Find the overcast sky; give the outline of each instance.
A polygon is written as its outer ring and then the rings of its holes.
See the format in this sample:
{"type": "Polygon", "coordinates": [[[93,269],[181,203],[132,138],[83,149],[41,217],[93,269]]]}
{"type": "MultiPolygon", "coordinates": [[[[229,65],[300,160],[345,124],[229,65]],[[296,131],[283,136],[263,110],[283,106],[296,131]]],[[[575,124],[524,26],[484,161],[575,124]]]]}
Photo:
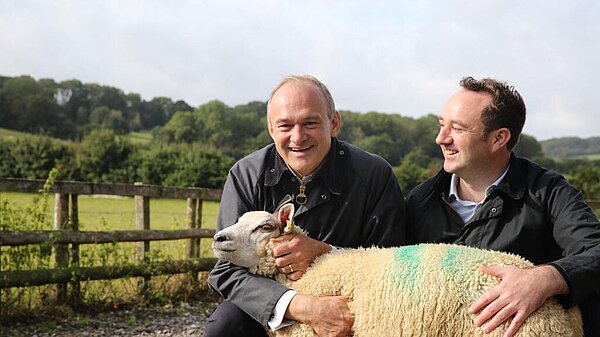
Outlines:
{"type": "Polygon", "coordinates": [[[600,1],[565,0],[443,1],[250,1],[207,1],[109,0],[53,1],[0,0],[0,75],[9,76],[29,75],[37,79],[50,77],[58,81],[73,79],[117,87],[126,92],[137,92],[147,101],[158,95],[182,100],[195,107],[216,98],[231,106],[257,100],[265,101],[273,86],[287,74],[313,74],[329,86],[339,109],[361,112],[375,111],[417,117],[430,113],[438,114],[446,99],[455,91],[462,76],[493,77],[507,81],[521,92],[529,109],[524,131],[540,140],[566,136],[600,136],[600,1]]]}

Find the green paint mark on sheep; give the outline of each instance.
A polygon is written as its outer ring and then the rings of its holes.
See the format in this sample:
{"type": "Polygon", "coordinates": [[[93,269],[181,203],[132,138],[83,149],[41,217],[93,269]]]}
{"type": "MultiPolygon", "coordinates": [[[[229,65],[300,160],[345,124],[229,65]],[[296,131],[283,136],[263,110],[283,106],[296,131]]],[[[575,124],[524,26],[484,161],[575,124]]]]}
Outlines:
{"type": "Polygon", "coordinates": [[[458,247],[449,247],[446,251],[446,255],[442,258],[441,263],[442,270],[446,272],[455,272],[457,264],[456,264],[458,259],[457,258],[461,253],[461,249],[458,247]]]}
{"type": "Polygon", "coordinates": [[[396,249],[394,253],[394,258],[397,268],[392,268],[390,279],[393,284],[411,292],[415,292],[419,286],[421,257],[420,256],[421,246],[405,246],[396,249]]]}

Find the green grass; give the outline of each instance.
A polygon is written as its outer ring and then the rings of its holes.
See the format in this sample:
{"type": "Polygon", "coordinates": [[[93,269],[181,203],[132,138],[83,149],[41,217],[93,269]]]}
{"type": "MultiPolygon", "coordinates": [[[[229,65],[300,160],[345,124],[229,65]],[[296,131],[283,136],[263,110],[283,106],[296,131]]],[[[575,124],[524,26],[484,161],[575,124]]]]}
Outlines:
{"type": "Polygon", "coordinates": [[[570,157],[572,159],[579,159],[596,160],[600,160],[600,154],[590,154],[586,155],[581,155],[570,157]]]}
{"type": "Polygon", "coordinates": [[[2,139],[11,140],[15,140],[16,138],[23,137],[24,137],[30,134],[22,132],[6,129],[4,128],[0,128],[0,138],[2,139]]]}
{"type": "Polygon", "coordinates": [[[143,131],[141,132],[132,132],[126,135],[126,137],[131,143],[135,144],[144,145],[150,143],[152,139],[152,136],[151,131],[143,131]]]}
{"type": "MultiPolygon", "coordinates": [[[[81,231],[135,230],[135,198],[107,196],[78,196],[78,211],[81,231]]],[[[56,288],[53,284],[44,286],[1,289],[0,294],[0,320],[10,320],[15,317],[25,318],[41,312],[51,316],[56,310],[56,288]]],[[[8,206],[2,218],[11,230],[18,230],[21,225],[23,230],[40,229],[52,229],[54,194],[48,194],[48,207],[42,213],[41,208],[42,203],[34,203],[35,194],[0,192],[0,204],[8,206]]],[[[134,303],[143,304],[145,300],[139,295],[138,278],[122,278],[113,280],[86,281],[81,283],[82,303],[90,307],[117,307],[123,304],[134,303]]],[[[1,271],[46,269],[56,267],[53,245],[27,245],[15,247],[4,246],[0,248],[0,254],[2,258],[1,271]]],[[[81,267],[94,267],[124,265],[136,263],[136,243],[83,244],[79,246],[79,262],[81,267]]],[[[150,283],[151,301],[167,301],[205,294],[208,289],[205,281],[208,273],[202,272],[199,276],[199,284],[189,284],[188,274],[168,275],[153,277],[150,283]]],[[[187,200],[169,199],[150,199],[150,229],[173,230],[187,228],[186,220],[187,200]]],[[[186,259],[187,239],[170,241],[151,241],[150,246],[149,259],[153,261],[186,259]]],[[[201,227],[206,228],[214,228],[216,223],[218,202],[203,202],[201,227]]],[[[200,253],[202,257],[213,257],[210,238],[201,239],[200,253]]]]}
{"type": "MultiPolygon", "coordinates": [[[[135,203],[134,198],[106,196],[78,196],[78,210],[80,226],[80,230],[92,231],[97,230],[136,230],[135,219],[135,203]]],[[[150,229],[167,230],[186,229],[186,200],[170,199],[150,199],[150,229]]],[[[185,258],[185,240],[176,240],[172,241],[153,241],[150,245],[154,254],[164,258],[181,259],[185,258]]],[[[218,209],[218,203],[206,201],[203,204],[201,228],[215,228],[218,209]]],[[[34,194],[7,192],[0,192],[0,200],[6,200],[20,207],[24,207],[33,203],[34,194]]],[[[201,256],[213,256],[210,247],[210,239],[201,239],[201,256]]],[[[51,220],[54,204],[54,195],[50,195],[48,213],[51,220]]],[[[121,243],[120,246],[127,251],[133,251],[135,243],[121,243]]],[[[91,245],[83,245],[82,249],[90,249],[91,245]]]]}
{"type": "MultiPolygon", "coordinates": [[[[139,132],[132,132],[124,136],[132,143],[135,144],[144,145],[150,143],[152,139],[151,131],[143,131],[139,132]]],[[[2,128],[0,128],[0,139],[6,140],[10,140],[14,141],[16,139],[34,135],[34,134],[23,132],[2,128]]],[[[53,139],[60,140],[55,138],[53,139]]]]}

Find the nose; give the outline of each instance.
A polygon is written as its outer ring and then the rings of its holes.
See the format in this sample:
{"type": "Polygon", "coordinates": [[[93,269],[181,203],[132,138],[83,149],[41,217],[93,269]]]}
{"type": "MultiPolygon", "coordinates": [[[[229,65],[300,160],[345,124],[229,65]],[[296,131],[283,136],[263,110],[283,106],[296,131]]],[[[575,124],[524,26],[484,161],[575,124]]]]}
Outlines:
{"type": "Polygon", "coordinates": [[[302,143],[305,134],[302,126],[300,125],[295,125],[292,129],[291,131],[290,140],[293,144],[298,144],[302,143]]]}
{"type": "Polygon", "coordinates": [[[214,241],[217,242],[223,242],[228,241],[230,240],[229,236],[223,233],[216,233],[213,238],[214,241]]]}
{"type": "Polygon", "coordinates": [[[443,126],[442,128],[441,126],[435,140],[438,145],[449,144],[451,141],[450,131],[449,133],[450,127],[448,126],[443,126]]]}

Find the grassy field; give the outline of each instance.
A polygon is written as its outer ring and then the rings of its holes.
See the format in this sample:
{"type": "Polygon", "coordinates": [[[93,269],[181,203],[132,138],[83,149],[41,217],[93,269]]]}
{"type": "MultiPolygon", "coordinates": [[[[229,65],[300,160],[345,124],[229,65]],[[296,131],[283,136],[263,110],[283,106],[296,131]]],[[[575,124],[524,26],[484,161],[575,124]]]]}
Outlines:
{"type": "MultiPolygon", "coordinates": [[[[106,196],[79,196],[78,203],[80,230],[92,231],[97,230],[135,230],[135,203],[133,198],[106,196]]],[[[150,199],[150,228],[164,230],[186,229],[186,200],[168,199],[150,199]]],[[[151,243],[151,249],[157,255],[174,259],[183,259],[185,254],[185,240],[176,240],[174,241],[157,241],[151,243]]],[[[218,209],[218,202],[203,202],[202,228],[215,228],[218,209]]],[[[33,202],[35,194],[0,192],[0,201],[6,200],[20,207],[25,207],[33,202]]],[[[210,247],[210,239],[202,239],[201,252],[203,256],[213,256],[210,247]]],[[[54,196],[50,195],[47,214],[52,218],[54,196]]],[[[134,243],[121,243],[120,246],[127,250],[133,249],[134,243]]],[[[83,245],[87,247],[92,245],[83,245]]]]}
{"type": "Polygon", "coordinates": [[[138,144],[142,145],[150,143],[152,136],[150,131],[144,131],[142,132],[132,132],[126,135],[126,137],[130,142],[134,144],[138,144]]]}
{"type": "MultiPolygon", "coordinates": [[[[133,198],[101,196],[79,196],[78,203],[80,230],[92,231],[99,230],[135,230],[135,203],[133,198]]],[[[51,285],[46,286],[2,289],[0,293],[0,321],[19,317],[24,318],[41,313],[51,316],[54,311],[55,286],[51,285]]],[[[88,306],[116,307],[124,303],[137,303],[143,301],[138,292],[137,278],[124,278],[113,280],[86,281],[81,283],[81,292],[84,303],[88,306]]],[[[39,216],[14,216],[18,213],[39,214],[34,205],[35,194],[0,192],[0,204],[7,208],[2,210],[2,226],[9,224],[9,229],[19,229],[22,223],[23,230],[30,228],[51,229],[53,216],[54,196],[50,194],[41,228],[28,223],[39,216]],[[19,219],[30,219],[23,222],[19,219]],[[4,205],[7,201],[11,206],[4,205]]],[[[17,247],[0,247],[1,256],[0,270],[30,270],[51,268],[55,266],[53,251],[49,245],[30,245],[17,247]]],[[[84,267],[118,265],[135,263],[135,243],[110,243],[106,244],[85,244],[79,246],[80,266],[84,267]]],[[[193,294],[203,294],[207,291],[205,281],[207,273],[203,272],[199,277],[201,285],[195,286],[186,279],[187,274],[169,275],[153,277],[151,283],[151,296],[153,300],[166,301],[179,298],[187,298],[193,294]]],[[[150,228],[166,230],[186,229],[186,200],[166,199],[150,199],[150,228]]],[[[185,259],[187,239],[173,241],[154,241],[150,243],[150,259],[156,261],[169,259],[176,260],[185,259]]],[[[214,228],[216,223],[218,202],[203,202],[202,228],[214,228]]],[[[202,239],[200,252],[203,257],[212,257],[211,239],[202,239]]]]}
{"type": "Polygon", "coordinates": [[[2,128],[0,128],[0,138],[13,140],[19,137],[23,137],[29,134],[21,132],[2,128]]]}
{"type": "MultiPolygon", "coordinates": [[[[124,137],[128,140],[133,144],[137,144],[142,145],[150,143],[152,139],[151,131],[143,131],[141,132],[133,132],[129,133],[124,137]]],[[[21,138],[29,136],[33,134],[13,130],[2,128],[0,128],[0,139],[9,140],[14,140],[18,138],[21,138]]],[[[57,141],[60,139],[56,139],[57,141]]]]}

